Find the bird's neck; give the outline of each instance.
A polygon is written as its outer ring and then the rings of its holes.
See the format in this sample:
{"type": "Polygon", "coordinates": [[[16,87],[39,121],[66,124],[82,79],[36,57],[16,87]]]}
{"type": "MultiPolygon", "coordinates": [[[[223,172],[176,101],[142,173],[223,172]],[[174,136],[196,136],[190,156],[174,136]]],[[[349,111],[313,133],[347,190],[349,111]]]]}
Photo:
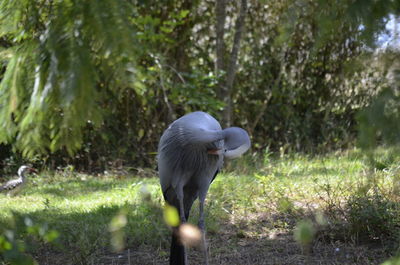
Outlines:
{"type": "Polygon", "coordinates": [[[20,173],[22,174],[19,174],[19,178],[24,182],[26,179],[26,177],[24,173],[20,173]]]}

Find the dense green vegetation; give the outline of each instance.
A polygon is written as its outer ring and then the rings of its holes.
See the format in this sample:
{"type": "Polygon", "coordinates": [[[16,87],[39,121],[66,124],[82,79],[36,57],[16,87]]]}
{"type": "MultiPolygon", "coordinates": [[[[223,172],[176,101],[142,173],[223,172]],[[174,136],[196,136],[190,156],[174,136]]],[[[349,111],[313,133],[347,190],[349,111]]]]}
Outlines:
{"type": "MultiPolygon", "coordinates": [[[[371,49],[390,15],[399,13],[398,1],[339,1],[335,4],[317,0],[298,1],[294,0],[268,1],[145,1],[18,1],[4,0],[0,5],[0,145],[2,166],[12,164],[24,157],[54,167],[71,164],[80,169],[101,170],[119,165],[142,166],[153,166],[158,139],[168,123],[177,117],[193,110],[203,110],[215,115],[225,125],[234,124],[248,130],[252,137],[254,151],[262,151],[267,147],[274,150],[321,152],[352,146],[357,133],[357,113],[372,102],[381,90],[394,88],[386,77],[386,73],[397,73],[398,50],[375,53],[371,49]],[[391,61],[384,56],[392,52],[391,61]]],[[[379,127],[367,135],[379,135],[379,127]]]]}
{"type": "MultiPolygon", "coordinates": [[[[293,259],[289,264],[295,264],[308,258],[312,264],[366,264],[378,264],[392,255],[398,247],[400,232],[399,212],[400,208],[398,193],[393,192],[399,188],[398,159],[394,159],[387,150],[381,150],[379,162],[384,166],[384,170],[371,171],[369,164],[358,150],[313,157],[302,155],[285,155],[280,158],[269,154],[253,168],[245,168],[240,165],[230,165],[236,169],[235,173],[225,173],[218,177],[212,185],[207,201],[208,236],[213,247],[212,262],[251,264],[250,255],[256,255],[255,260],[271,259],[280,264],[293,259]],[[311,252],[303,252],[292,236],[296,226],[301,220],[309,220],[314,235],[310,244],[311,252]]],[[[0,221],[2,232],[9,228],[15,231],[15,241],[24,238],[29,246],[26,251],[42,264],[95,264],[127,261],[129,254],[132,264],[164,263],[168,259],[169,230],[163,222],[161,205],[162,198],[157,178],[130,175],[125,172],[110,172],[106,175],[98,176],[78,174],[67,168],[56,173],[42,172],[39,178],[31,179],[29,187],[18,197],[0,196],[0,221]],[[49,231],[57,230],[58,238],[50,244],[36,236],[31,236],[25,231],[28,224],[43,226],[49,231]],[[124,251],[113,255],[116,242],[122,242],[124,251]],[[115,223],[119,223],[120,235],[111,228],[115,223]]],[[[190,253],[194,260],[201,260],[202,256],[193,248],[190,253]]],[[[194,207],[191,222],[196,223],[198,208],[194,207]]]]}

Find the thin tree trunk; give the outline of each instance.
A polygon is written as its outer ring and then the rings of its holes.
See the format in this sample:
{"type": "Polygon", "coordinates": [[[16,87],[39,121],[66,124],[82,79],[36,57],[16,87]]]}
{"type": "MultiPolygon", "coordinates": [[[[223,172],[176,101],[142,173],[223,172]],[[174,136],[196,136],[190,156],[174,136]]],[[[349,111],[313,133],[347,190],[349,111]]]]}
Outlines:
{"type": "Polygon", "coordinates": [[[225,71],[225,47],[224,36],[225,32],[226,10],[226,0],[217,0],[215,9],[216,15],[216,70],[219,71],[225,71]]]}
{"type": "Polygon", "coordinates": [[[240,47],[240,43],[242,38],[242,34],[244,30],[245,24],[245,18],[247,10],[247,0],[241,0],[240,12],[235,25],[235,33],[234,40],[227,72],[226,89],[226,102],[227,104],[224,110],[223,114],[223,118],[225,121],[227,128],[232,124],[232,95],[233,85],[235,77],[237,70],[237,65],[238,55],[240,47]]]}
{"type": "MultiPolygon", "coordinates": [[[[226,12],[226,8],[227,0],[217,0],[215,8],[216,18],[216,74],[226,73],[226,62],[225,64],[226,47],[224,39],[225,32],[226,12]]],[[[225,75],[224,78],[219,78],[217,86],[217,93],[218,97],[222,102],[226,102],[225,99],[225,95],[227,94],[227,90],[225,80],[225,75]]],[[[222,125],[225,126],[224,121],[222,121],[222,125]]]]}
{"type": "Polygon", "coordinates": [[[225,31],[224,28],[226,17],[226,0],[217,0],[216,5],[216,54],[217,52],[216,67],[218,72],[222,71],[226,73],[225,78],[219,82],[218,86],[219,90],[218,91],[219,99],[223,101],[226,104],[223,110],[222,117],[222,123],[224,127],[229,127],[232,122],[232,93],[233,85],[237,69],[237,63],[240,46],[245,24],[245,18],[247,10],[247,0],[241,0],[241,4],[239,14],[235,24],[235,32],[233,44],[230,54],[228,66],[225,61],[226,47],[224,40],[224,35],[225,31]]]}

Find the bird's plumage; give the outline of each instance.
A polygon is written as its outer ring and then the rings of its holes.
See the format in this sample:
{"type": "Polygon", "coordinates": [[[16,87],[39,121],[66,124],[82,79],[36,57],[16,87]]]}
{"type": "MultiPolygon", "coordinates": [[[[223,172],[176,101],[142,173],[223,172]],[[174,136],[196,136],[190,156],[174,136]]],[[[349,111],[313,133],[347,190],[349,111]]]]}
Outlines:
{"type": "Polygon", "coordinates": [[[0,186],[0,192],[6,192],[10,194],[15,194],[21,190],[25,184],[26,182],[26,176],[25,174],[29,172],[34,172],[36,171],[32,168],[24,165],[20,167],[18,171],[18,178],[16,179],[11,180],[0,186]]]}
{"type": "Polygon", "coordinates": [[[8,191],[13,190],[18,187],[24,184],[25,183],[24,179],[20,178],[16,178],[18,179],[11,180],[4,184],[5,185],[0,186],[0,191],[8,191]]]}
{"type": "MultiPolygon", "coordinates": [[[[222,130],[219,122],[210,115],[203,112],[193,112],[182,117],[173,122],[165,131],[161,137],[158,150],[158,166],[161,186],[164,197],[167,202],[177,208],[180,214],[181,221],[184,222],[189,218],[190,210],[194,201],[199,197],[200,205],[200,214],[199,227],[204,231],[204,218],[202,210],[207,192],[211,183],[222,166],[224,157],[229,158],[233,158],[242,155],[250,146],[250,140],[246,131],[240,128],[233,127],[222,130]]],[[[175,229],[172,236],[170,262],[170,264],[185,264],[185,248],[179,243],[175,229]]]]}

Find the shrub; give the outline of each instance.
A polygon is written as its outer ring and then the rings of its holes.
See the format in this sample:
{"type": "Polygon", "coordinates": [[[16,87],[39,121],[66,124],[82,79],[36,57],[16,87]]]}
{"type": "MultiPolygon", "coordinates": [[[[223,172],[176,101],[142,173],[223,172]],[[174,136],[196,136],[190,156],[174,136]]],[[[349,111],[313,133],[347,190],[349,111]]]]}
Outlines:
{"type": "Polygon", "coordinates": [[[400,226],[400,205],[396,202],[390,200],[379,194],[368,195],[362,194],[357,194],[350,197],[347,204],[349,229],[350,234],[354,236],[358,240],[381,240],[390,239],[395,240],[399,238],[400,226]]]}

